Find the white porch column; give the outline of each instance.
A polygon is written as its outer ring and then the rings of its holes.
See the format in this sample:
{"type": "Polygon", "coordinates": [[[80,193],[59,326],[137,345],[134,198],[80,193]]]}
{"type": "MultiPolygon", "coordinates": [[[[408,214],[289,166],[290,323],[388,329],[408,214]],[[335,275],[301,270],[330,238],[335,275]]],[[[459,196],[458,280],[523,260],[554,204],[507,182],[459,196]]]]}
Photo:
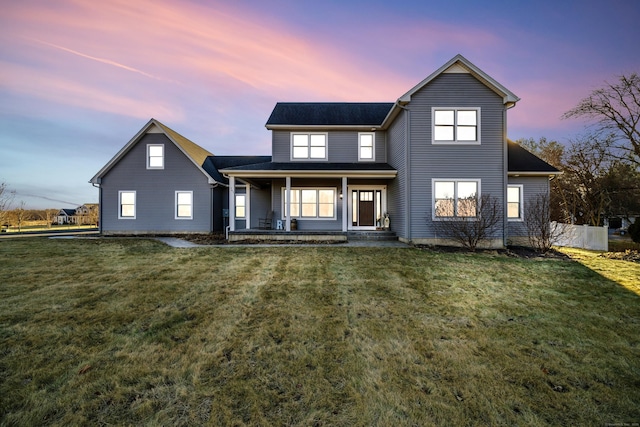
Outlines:
{"type": "Polygon", "coordinates": [[[246,183],[245,209],[246,227],[246,229],[250,229],[251,222],[250,215],[251,210],[250,209],[250,201],[251,185],[248,183],[246,183]]]}
{"type": "Polygon", "coordinates": [[[285,209],[287,214],[286,217],[286,225],[285,230],[288,232],[292,231],[291,230],[291,177],[287,175],[286,180],[286,189],[285,193],[286,201],[286,205],[285,209]]]}
{"type": "Polygon", "coordinates": [[[348,218],[349,220],[348,205],[349,197],[347,189],[347,176],[342,177],[342,201],[341,199],[342,205],[342,231],[347,233],[348,227],[348,218]]]}
{"type": "Polygon", "coordinates": [[[229,214],[229,221],[230,231],[235,231],[235,177],[231,176],[229,178],[229,204],[228,202],[229,210],[228,208],[229,214]]]}

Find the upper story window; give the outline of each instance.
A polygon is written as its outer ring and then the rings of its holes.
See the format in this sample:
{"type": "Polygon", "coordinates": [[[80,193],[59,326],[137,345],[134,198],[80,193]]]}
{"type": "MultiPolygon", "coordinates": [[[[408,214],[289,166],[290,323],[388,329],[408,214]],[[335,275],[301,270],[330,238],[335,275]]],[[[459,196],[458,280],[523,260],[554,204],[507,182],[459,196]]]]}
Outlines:
{"type": "Polygon", "coordinates": [[[176,191],[176,210],[175,219],[193,219],[193,191],[176,191]]]}
{"type": "Polygon", "coordinates": [[[164,144],[147,144],[147,169],[164,169],[164,144]]]}
{"type": "Polygon", "coordinates": [[[327,160],[327,133],[291,133],[291,160],[327,160]]]}
{"type": "Polygon", "coordinates": [[[507,189],[507,202],[508,220],[523,220],[522,209],[522,193],[523,185],[509,185],[507,189]]]}
{"type": "Polygon", "coordinates": [[[358,136],[359,137],[358,156],[359,161],[375,161],[375,133],[359,133],[358,136]]]}
{"type": "Polygon", "coordinates": [[[475,180],[433,180],[434,207],[434,218],[444,219],[449,218],[476,217],[479,194],[479,181],[475,180]]]}
{"type": "Polygon", "coordinates": [[[119,204],[118,219],[136,219],[136,191],[119,191],[119,204]]]}
{"type": "Polygon", "coordinates": [[[434,143],[444,143],[480,144],[480,108],[432,108],[432,114],[433,120],[432,133],[434,143]]]}

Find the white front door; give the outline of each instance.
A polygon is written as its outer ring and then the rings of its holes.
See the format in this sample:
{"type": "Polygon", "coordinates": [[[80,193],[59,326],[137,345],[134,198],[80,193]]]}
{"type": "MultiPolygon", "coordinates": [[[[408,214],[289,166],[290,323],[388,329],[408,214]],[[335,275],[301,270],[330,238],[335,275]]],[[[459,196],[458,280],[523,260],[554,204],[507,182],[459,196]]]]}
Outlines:
{"type": "Polygon", "coordinates": [[[349,230],[374,230],[378,227],[382,227],[383,216],[386,209],[386,186],[348,186],[349,230]]]}

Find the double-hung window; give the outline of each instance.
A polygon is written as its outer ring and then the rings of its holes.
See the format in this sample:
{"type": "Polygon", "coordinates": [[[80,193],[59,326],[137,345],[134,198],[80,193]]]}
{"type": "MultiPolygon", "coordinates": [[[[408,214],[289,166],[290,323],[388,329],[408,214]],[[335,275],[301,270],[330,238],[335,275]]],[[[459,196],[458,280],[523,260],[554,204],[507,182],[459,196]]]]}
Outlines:
{"type": "Polygon", "coordinates": [[[235,218],[240,219],[245,219],[246,217],[246,195],[244,194],[236,194],[235,197],[235,218]]]}
{"type": "Polygon", "coordinates": [[[175,194],[176,205],[175,212],[175,219],[193,219],[193,191],[176,191],[175,194]]]}
{"type": "Polygon", "coordinates": [[[477,213],[479,196],[479,180],[433,180],[434,218],[438,219],[453,218],[476,217],[477,213]]]}
{"type": "Polygon", "coordinates": [[[509,185],[507,189],[507,210],[508,220],[523,220],[522,205],[522,201],[523,185],[509,185]]]}
{"type": "Polygon", "coordinates": [[[119,191],[119,204],[118,219],[136,219],[136,191],[119,191]]]}
{"type": "Polygon", "coordinates": [[[164,144],[147,144],[147,169],[164,169],[164,144]]]}
{"type": "Polygon", "coordinates": [[[432,130],[433,139],[434,143],[444,143],[480,144],[480,108],[433,108],[432,110],[433,123],[432,130]]]}
{"type": "Polygon", "coordinates": [[[291,133],[291,160],[327,160],[327,133],[291,133]]]}
{"type": "MultiPolygon", "coordinates": [[[[291,188],[291,218],[316,219],[336,219],[336,188],[291,188]]],[[[282,196],[284,217],[286,218],[287,214],[287,193],[285,187],[282,190],[282,196]]]]}
{"type": "Polygon", "coordinates": [[[359,133],[358,136],[359,137],[358,156],[359,161],[375,161],[375,133],[359,133]]]}

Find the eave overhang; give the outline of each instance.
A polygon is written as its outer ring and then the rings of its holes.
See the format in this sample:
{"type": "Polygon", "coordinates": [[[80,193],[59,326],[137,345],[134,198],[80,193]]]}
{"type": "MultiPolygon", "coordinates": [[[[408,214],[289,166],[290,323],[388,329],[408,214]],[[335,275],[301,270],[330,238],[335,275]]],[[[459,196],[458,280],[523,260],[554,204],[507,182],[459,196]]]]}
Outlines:
{"type": "Polygon", "coordinates": [[[348,177],[346,178],[392,179],[397,176],[397,170],[382,170],[378,171],[372,170],[307,170],[303,171],[297,170],[238,170],[224,169],[219,171],[226,176],[240,178],[284,178],[288,177],[297,178],[337,178],[348,177]]]}
{"type": "Polygon", "coordinates": [[[371,131],[375,131],[381,128],[381,124],[363,125],[270,125],[268,124],[264,126],[269,130],[284,130],[307,131],[317,131],[340,130],[371,131]]]}
{"type": "Polygon", "coordinates": [[[455,65],[460,66],[495,92],[502,97],[505,105],[510,108],[521,99],[464,57],[458,54],[403,95],[397,100],[401,104],[405,104],[411,101],[412,95],[421,89],[430,82],[450,68],[455,65]]]}

